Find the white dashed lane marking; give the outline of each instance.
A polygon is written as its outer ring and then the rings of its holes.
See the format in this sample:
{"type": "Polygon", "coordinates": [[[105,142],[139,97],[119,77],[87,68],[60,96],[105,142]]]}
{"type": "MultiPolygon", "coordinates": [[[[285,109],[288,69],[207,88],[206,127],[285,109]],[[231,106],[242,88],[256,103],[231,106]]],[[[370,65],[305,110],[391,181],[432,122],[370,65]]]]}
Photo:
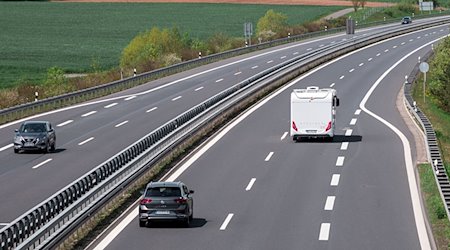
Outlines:
{"type": "Polygon", "coordinates": [[[271,61],[267,61],[267,64],[273,63],[273,60],[269,60],[271,61]]]}
{"type": "Polygon", "coordinates": [[[294,52],[293,55],[295,55],[299,54],[299,52],[294,52]]]}
{"type": "Polygon", "coordinates": [[[235,214],[232,213],[228,214],[226,218],[220,228],[221,231],[226,230],[227,227],[229,223],[234,215],[235,214]]]}
{"type": "Polygon", "coordinates": [[[341,147],[340,149],[343,150],[347,150],[348,148],[349,142],[342,142],[341,147]]]}
{"type": "Polygon", "coordinates": [[[250,191],[256,180],[256,178],[252,178],[248,184],[245,190],[248,191],[250,191]]]}
{"type": "Polygon", "coordinates": [[[361,110],[359,109],[357,109],[354,114],[357,115],[359,115],[361,112],[361,110]]]}
{"type": "Polygon", "coordinates": [[[357,120],[358,119],[354,118],[350,121],[350,125],[355,125],[357,121],[357,120]]]}
{"type": "Polygon", "coordinates": [[[343,75],[339,78],[340,80],[344,79],[345,76],[343,75]]]}
{"type": "Polygon", "coordinates": [[[138,96],[130,96],[130,97],[123,99],[126,101],[131,100],[137,97],[138,96]]]}
{"type": "Polygon", "coordinates": [[[282,56],[282,57],[279,58],[282,59],[286,58],[286,56],[282,56]]]}
{"type": "Polygon", "coordinates": [[[241,73],[240,71],[233,74],[236,76],[242,73],[242,72],[241,73]]]}
{"type": "Polygon", "coordinates": [[[86,117],[91,115],[97,113],[97,111],[93,111],[86,113],[82,115],[82,117],[86,117]]]}
{"type": "Polygon", "coordinates": [[[175,101],[181,98],[182,98],[182,96],[178,96],[174,98],[173,97],[172,101],[175,101]]]}
{"type": "Polygon", "coordinates": [[[413,40],[414,39],[410,39],[409,42],[412,42],[413,40]]]}
{"type": "Polygon", "coordinates": [[[335,196],[328,196],[326,200],[326,201],[325,205],[324,210],[331,211],[333,210],[335,200],[335,196]]]}
{"type": "Polygon", "coordinates": [[[288,134],[288,132],[284,132],[281,138],[279,139],[284,140],[288,134]]]}
{"type": "Polygon", "coordinates": [[[225,79],[221,78],[223,79],[219,79],[215,81],[217,83],[223,81],[225,79]]]}
{"type": "Polygon", "coordinates": [[[123,122],[122,122],[114,126],[117,128],[129,122],[130,121],[125,121],[123,122]]]}
{"type": "Polygon", "coordinates": [[[345,133],[345,136],[351,136],[353,131],[352,129],[347,129],[345,133]]]}
{"type": "Polygon", "coordinates": [[[151,112],[157,109],[157,107],[154,107],[150,109],[145,112],[147,113],[151,112]]]}
{"type": "Polygon", "coordinates": [[[329,86],[331,87],[335,86],[335,83],[333,83],[329,86]]]}
{"type": "Polygon", "coordinates": [[[106,108],[110,108],[114,106],[118,105],[118,103],[112,103],[103,107],[106,108]]]}
{"type": "Polygon", "coordinates": [[[376,55],[378,58],[381,54],[382,53],[377,53],[376,55]]]}
{"type": "Polygon", "coordinates": [[[307,51],[313,50],[312,49],[312,48],[308,48],[307,51]]]}
{"type": "Polygon", "coordinates": [[[343,166],[345,157],[344,156],[340,156],[337,158],[336,165],[337,166],[343,166]]]}
{"type": "Polygon", "coordinates": [[[354,71],[356,69],[352,68],[354,69],[350,69],[349,71],[350,73],[354,71]]]}
{"type": "Polygon", "coordinates": [[[396,45],[392,47],[394,48],[394,49],[398,47],[396,45]]]}
{"type": "Polygon", "coordinates": [[[403,42],[402,41],[401,45],[405,45],[407,43],[403,42]]]}
{"type": "Polygon", "coordinates": [[[364,63],[360,63],[359,66],[360,67],[364,65],[364,63]]]}
{"type": "Polygon", "coordinates": [[[253,66],[252,69],[254,69],[258,68],[257,64],[256,66],[253,66]]]}
{"type": "Polygon", "coordinates": [[[13,146],[12,142],[11,144],[9,144],[1,148],[0,147],[0,152],[12,147],[13,147],[13,146]]]}
{"type": "Polygon", "coordinates": [[[265,159],[266,162],[270,160],[274,153],[275,152],[270,152],[265,159]]]}
{"type": "Polygon", "coordinates": [[[48,159],[32,167],[34,169],[36,169],[42,166],[51,161],[52,161],[52,158],[51,158],[49,159],[48,159]]]}
{"type": "Polygon", "coordinates": [[[81,146],[87,143],[88,142],[93,140],[94,138],[95,137],[91,137],[77,144],[80,146],[81,146]]]}
{"type": "Polygon", "coordinates": [[[57,125],[57,127],[61,127],[71,123],[74,121],[72,120],[68,120],[64,122],[57,125]]]}
{"type": "Polygon", "coordinates": [[[329,238],[330,226],[332,225],[329,223],[322,223],[321,226],[319,236],[319,240],[322,241],[327,241],[329,238]]]}
{"type": "Polygon", "coordinates": [[[368,61],[372,61],[373,59],[374,58],[369,58],[368,61]]]}
{"type": "Polygon", "coordinates": [[[333,174],[332,177],[330,184],[330,186],[338,186],[340,178],[340,174],[333,174]]]}
{"type": "Polygon", "coordinates": [[[193,91],[198,91],[204,88],[205,87],[200,87],[198,88],[197,88],[193,91]]]}
{"type": "Polygon", "coordinates": [[[385,53],[389,52],[389,49],[387,49],[384,51],[385,53]]]}

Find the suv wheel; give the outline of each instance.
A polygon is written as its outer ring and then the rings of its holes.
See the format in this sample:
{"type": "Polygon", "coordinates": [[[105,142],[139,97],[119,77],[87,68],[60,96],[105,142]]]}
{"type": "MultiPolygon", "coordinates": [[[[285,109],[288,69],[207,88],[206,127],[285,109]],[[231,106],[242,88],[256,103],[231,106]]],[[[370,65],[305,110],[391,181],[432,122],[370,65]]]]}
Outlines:
{"type": "Polygon", "coordinates": [[[50,150],[53,151],[55,151],[55,146],[56,142],[54,142],[51,146],[50,150]]]}
{"type": "Polygon", "coordinates": [[[17,153],[15,154],[19,153],[19,149],[14,148],[14,153],[17,153]]]}

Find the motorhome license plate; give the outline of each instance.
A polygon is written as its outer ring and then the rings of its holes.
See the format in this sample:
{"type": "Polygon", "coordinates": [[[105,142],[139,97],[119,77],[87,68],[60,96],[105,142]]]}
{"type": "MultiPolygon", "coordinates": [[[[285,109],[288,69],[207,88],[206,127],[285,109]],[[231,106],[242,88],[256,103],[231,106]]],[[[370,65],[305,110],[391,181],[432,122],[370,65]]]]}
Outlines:
{"type": "Polygon", "coordinates": [[[169,215],[170,213],[170,211],[156,211],[156,214],[161,215],[169,215]]]}

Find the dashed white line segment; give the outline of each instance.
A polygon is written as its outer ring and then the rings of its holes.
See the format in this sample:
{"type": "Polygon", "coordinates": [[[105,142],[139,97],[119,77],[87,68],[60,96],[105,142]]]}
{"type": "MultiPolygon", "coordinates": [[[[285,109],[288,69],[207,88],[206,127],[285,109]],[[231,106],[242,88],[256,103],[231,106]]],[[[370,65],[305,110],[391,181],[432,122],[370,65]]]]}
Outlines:
{"type": "Polygon", "coordinates": [[[344,151],[348,149],[349,142],[342,142],[340,150],[343,150],[344,151]]]}
{"type": "Polygon", "coordinates": [[[245,190],[248,191],[250,191],[256,180],[256,178],[252,178],[248,184],[245,190]]]}
{"type": "Polygon", "coordinates": [[[346,135],[347,137],[352,135],[353,130],[351,129],[347,129],[345,133],[345,137],[346,135]]]}
{"type": "Polygon", "coordinates": [[[340,174],[333,174],[332,177],[330,184],[330,186],[338,186],[340,178],[340,174]]]}
{"type": "Polygon", "coordinates": [[[172,101],[175,101],[181,98],[182,98],[182,96],[178,96],[174,98],[173,97],[172,101]]]}
{"type": "Polygon", "coordinates": [[[328,196],[326,200],[326,201],[325,205],[324,210],[331,211],[333,210],[335,199],[337,197],[333,196],[328,196]]]}
{"type": "Polygon", "coordinates": [[[129,122],[128,120],[126,121],[124,121],[114,126],[117,128],[129,122]]]}
{"type": "Polygon", "coordinates": [[[319,239],[321,241],[328,241],[329,237],[330,228],[331,224],[329,223],[322,223],[320,228],[319,239]]]}
{"type": "Polygon", "coordinates": [[[0,147],[0,152],[12,147],[13,147],[13,146],[12,142],[11,144],[9,144],[1,148],[0,147]]]}
{"type": "Polygon", "coordinates": [[[337,166],[343,166],[345,157],[344,156],[340,156],[337,158],[336,165],[337,166]]]}
{"type": "Polygon", "coordinates": [[[199,87],[194,90],[194,91],[198,91],[204,88],[203,86],[201,87],[199,87]]]}
{"type": "Polygon", "coordinates": [[[71,123],[74,121],[72,120],[68,120],[64,122],[57,125],[57,127],[61,127],[71,123]]]}
{"type": "Polygon", "coordinates": [[[357,120],[358,119],[354,118],[350,121],[350,125],[355,125],[357,121],[357,120]]]}
{"type": "Polygon", "coordinates": [[[91,137],[77,144],[80,146],[81,146],[87,143],[88,142],[93,140],[94,138],[95,137],[91,137]]]}
{"type": "Polygon", "coordinates": [[[274,153],[275,152],[270,152],[265,159],[266,162],[270,160],[274,153]]]}
{"type": "Polygon", "coordinates": [[[215,81],[216,83],[220,82],[224,80],[222,77],[221,79],[219,79],[215,81]]]}
{"type": "Polygon", "coordinates": [[[227,227],[229,223],[234,215],[233,213],[229,213],[221,226],[220,229],[222,231],[226,230],[227,227]]]}
{"type": "Polygon", "coordinates": [[[354,114],[357,115],[359,115],[361,113],[361,109],[357,109],[354,114]]]}
{"type": "Polygon", "coordinates": [[[284,132],[280,139],[283,140],[285,139],[288,134],[288,132],[284,132]]]}
{"type": "Polygon", "coordinates": [[[236,76],[242,73],[241,71],[234,73],[235,77],[236,76]]]}
{"type": "Polygon", "coordinates": [[[256,66],[250,67],[253,69],[254,69],[258,68],[257,64],[256,66]]]}
{"type": "Polygon", "coordinates": [[[51,158],[49,159],[48,159],[32,167],[34,169],[36,169],[46,164],[51,161],[52,161],[52,158],[51,158]]]}
{"type": "Polygon", "coordinates": [[[86,113],[80,116],[85,117],[86,117],[91,115],[97,113],[97,111],[92,111],[87,113],[86,113]]]}
{"type": "Polygon", "coordinates": [[[157,107],[154,107],[150,109],[145,112],[147,113],[151,112],[157,109],[157,107]]]}
{"type": "Polygon", "coordinates": [[[107,109],[108,108],[110,108],[114,106],[118,105],[118,103],[112,103],[103,107],[107,109]]]}

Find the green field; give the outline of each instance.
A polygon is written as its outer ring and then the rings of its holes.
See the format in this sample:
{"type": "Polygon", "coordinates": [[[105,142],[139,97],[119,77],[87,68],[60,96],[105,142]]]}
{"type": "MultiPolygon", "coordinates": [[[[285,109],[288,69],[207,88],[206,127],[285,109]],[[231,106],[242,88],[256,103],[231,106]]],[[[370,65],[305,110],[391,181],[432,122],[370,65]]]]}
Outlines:
{"type": "Polygon", "coordinates": [[[63,68],[66,73],[90,71],[93,62],[97,63],[104,69],[118,66],[121,51],[135,35],[154,26],[162,28],[177,26],[183,33],[187,32],[191,37],[205,39],[217,32],[222,32],[236,37],[243,36],[243,23],[252,21],[255,29],[257,20],[264,15],[269,8],[287,15],[289,24],[297,24],[312,20],[344,8],[344,7],[261,5],[219,4],[117,3],[72,3],[50,2],[0,2],[0,89],[10,87],[17,83],[18,79],[42,79],[48,68],[55,66],[63,68]]]}

